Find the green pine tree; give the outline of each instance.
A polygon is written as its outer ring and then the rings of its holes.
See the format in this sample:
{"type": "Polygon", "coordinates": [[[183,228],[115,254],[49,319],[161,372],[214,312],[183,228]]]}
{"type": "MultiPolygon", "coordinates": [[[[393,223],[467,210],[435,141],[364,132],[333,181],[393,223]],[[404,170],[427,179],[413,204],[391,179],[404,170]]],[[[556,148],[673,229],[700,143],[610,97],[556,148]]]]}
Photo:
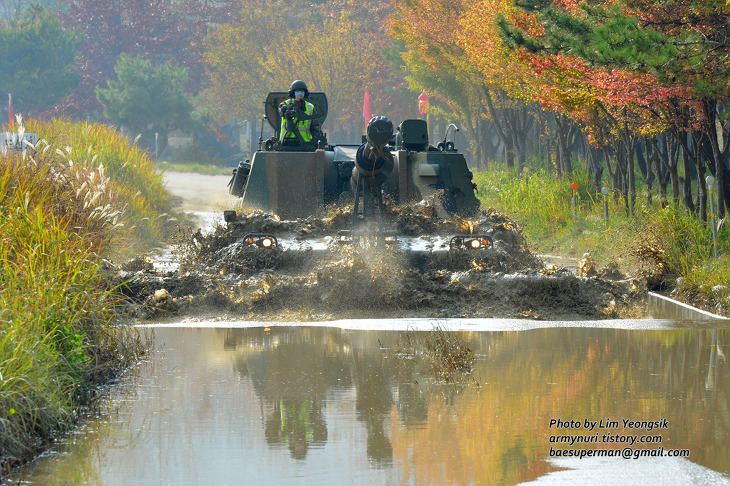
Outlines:
{"type": "Polygon", "coordinates": [[[77,30],[70,31],[63,29],[56,15],[35,5],[23,14],[20,20],[12,21],[5,27],[0,28],[0,85],[7,92],[12,94],[16,111],[30,113],[50,108],[65,98],[78,85],[79,75],[71,71],[78,49],[83,41],[82,34],[77,30]]]}
{"type": "Polygon", "coordinates": [[[185,92],[184,87],[188,77],[187,70],[170,62],[154,67],[149,60],[122,54],[115,68],[118,80],[108,80],[108,88],[96,87],[96,95],[104,110],[104,116],[119,126],[123,126],[135,134],[142,134],[147,140],[152,141],[156,132],[159,136],[159,150],[162,151],[167,145],[167,139],[170,131],[179,129],[185,132],[191,132],[201,128],[204,123],[202,115],[194,109],[191,98],[185,92]]]}

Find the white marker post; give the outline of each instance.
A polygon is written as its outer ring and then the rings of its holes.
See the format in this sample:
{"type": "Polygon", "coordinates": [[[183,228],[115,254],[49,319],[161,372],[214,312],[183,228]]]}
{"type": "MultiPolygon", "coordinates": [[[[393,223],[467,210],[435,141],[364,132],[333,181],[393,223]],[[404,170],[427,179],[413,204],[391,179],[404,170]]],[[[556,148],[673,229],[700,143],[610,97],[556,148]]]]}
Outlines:
{"type": "Polygon", "coordinates": [[[528,186],[528,178],[529,168],[525,166],[523,169],[523,175],[526,187],[528,186]]]}
{"type": "Polygon", "coordinates": [[[609,220],[608,199],[608,194],[609,190],[606,186],[601,189],[601,193],[603,194],[604,212],[605,221],[607,228],[609,225],[609,220]]]}
{"type": "Polygon", "coordinates": [[[573,191],[573,202],[574,214],[574,218],[577,219],[578,215],[577,196],[578,184],[574,181],[571,185],[571,187],[573,191]]]}
{"type": "Polygon", "coordinates": [[[714,257],[717,261],[718,257],[719,259],[718,248],[716,218],[713,187],[716,179],[712,176],[706,176],[706,182],[708,186],[710,203],[711,219],[713,238],[713,243],[714,257]]]}

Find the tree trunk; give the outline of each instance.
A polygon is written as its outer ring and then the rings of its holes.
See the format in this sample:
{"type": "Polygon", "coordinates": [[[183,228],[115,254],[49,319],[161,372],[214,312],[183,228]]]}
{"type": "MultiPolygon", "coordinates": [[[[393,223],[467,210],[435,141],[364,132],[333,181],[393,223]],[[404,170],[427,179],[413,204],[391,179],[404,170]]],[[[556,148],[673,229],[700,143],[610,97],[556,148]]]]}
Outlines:
{"type": "Polygon", "coordinates": [[[624,143],[623,139],[619,138],[616,143],[615,156],[615,174],[614,186],[627,202],[628,190],[626,175],[627,171],[627,161],[625,155],[624,143]]]}
{"type": "Polygon", "coordinates": [[[670,174],[672,186],[672,196],[675,204],[679,204],[680,198],[679,181],[678,170],[679,148],[677,140],[668,140],[665,136],[665,143],[667,146],[667,159],[669,162],[668,166],[670,174]]]}
{"type": "Polygon", "coordinates": [[[683,184],[683,194],[685,207],[692,212],[703,212],[699,205],[703,198],[699,195],[700,187],[698,184],[698,190],[697,207],[694,203],[691,190],[692,174],[690,162],[694,165],[699,174],[701,169],[704,174],[705,168],[700,149],[701,134],[695,133],[691,133],[691,148],[689,144],[688,133],[680,131],[674,134],[681,147],[684,157],[684,170],[685,172],[683,184]]]}
{"type": "Polygon", "coordinates": [[[634,216],[636,197],[635,170],[635,148],[636,142],[632,138],[627,144],[628,172],[628,181],[629,203],[629,215],[634,216]]]}
{"type": "MultiPolygon", "coordinates": [[[[672,182],[672,194],[675,204],[679,204],[679,174],[677,171],[677,153],[676,146],[670,150],[667,137],[662,137],[662,148],[655,137],[651,141],[657,156],[657,173],[668,172],[672,182]]],[[[662,198],[662,207],[666,202],[667,195],[666,184],[666,177],[664,177],[664,182],[660,182],[659,187],[662,198]]]]}
{"type": "MultiPolygon", "coordinates": [[[[657,156],[655,160],[657,181],[662,207],[665,207],[667,203],[667,186],[672,177],[671,169],[661,156],[661,151],[657,151],[657,156]]],[[[662,135],[661,140],[663,145],[666,145],[667,139],[666,135],[662,135]]],[[[676,170],[674,176],[676,181],[676,170]]]]}
{"type": "Polygon", "coordinates": [[[602,150],[608,171],[611,182],[615,190],[618,187],[616,183],[616,176],[615,172],[612,168],[610,160],[610,156],[607,148],[604,148],[600,150],[602,150]]]}
{"type": "MultiPolygon", "coordinates": [[[[473,165],[480,169],[485,167],[484,161],[488,156],[488,152],[491,145],[486,144],[484,133],[485,127],[488,123],[482,116],[484,108],[483,105],[481,108],[477,107],[473,110],[463,112],[461,130],[466,132],[471,140],[470,152],[474,155],[473,165]]],[[[461,149],[466,151],[467,147],[465,146],[461,149]]]]}
{"type": "Polygon", "coordinates": [[[716,180],[715,186],[717,193],[717,212],[718,218],[723,218],[725,210],[725,179],[726,179],[724,167],[724,151],[726,154],[727,140],[724,144],[726,147],[720,147],[716,124],[717,122],[717,101],[713,99],[704,101],[703,106],[708,125],[707,131],[712,150],[712,163],[714,167],[714,173],[716,180]]]}
{"type": "Polygon", "coordinates": [[[589,170],[591,177],[594,191],[596,194],[600,193],[603,170],[600,158],[600,149],[588,146],[588,154],[589,170]]]}
{"type": "Polygon", "coordinates": [[[647,195],[646,197],[648,206],[651,206],[652,202],[652,186],[655,178],[653,170],[651,165],[658,165],[658,161],[659,157],[652,148],[651,143],[647,140],[645,140],[646,158],[646,175],[647,195]]]}
{"type": "Polygon", "coordinates": [[[698,173],[698,201],[697,205],[699,210],[699,216],[702,221],[707,222],[707,191],[705,179],[706,167],[703,163],[702,165],[697,167],[698,173]]]}
{"type": "Polygon", "coordinates": [[[691,175],[690,158],[685,150],[683,150],[682,153],[684,173],[684,178],[682,182],[683,194],[683,199],[685,207],[691,212],[695,212],[695,208],[692,196],[691,175]]]}
{"type": "Polygon", "coordinates": [[[557,127],[556,133],[557,145],[557,159],[558,175],[561,176],[565,174],[571,176],[573,171],[571,160],[573,139],[576,128],[574,122],[567,117],[559,114],[555,114],[555,119],[557,127]]]}
{"type": "Polygon", "coordinates": [[[505,163],[508,168],[514,167],[514,157],[515,159],[514,147],[511,134],[509,131],[509,126],[505,123],[504,110],[498,110],[495,108],[491,93],[487,87],[483,87],[487,108],[494,124],[497,129],[497,133],[505,148],[505,163]]]}
{"type": "Polygon", "coordinates": [[[518,167],[521,174],[525,166],[526,162],[530,134],[533,130],[535,119],[529,106],[523,106],[520,110],[516,110],[519,124],[515,131],[517,139],[518,155],[518,167]]]}

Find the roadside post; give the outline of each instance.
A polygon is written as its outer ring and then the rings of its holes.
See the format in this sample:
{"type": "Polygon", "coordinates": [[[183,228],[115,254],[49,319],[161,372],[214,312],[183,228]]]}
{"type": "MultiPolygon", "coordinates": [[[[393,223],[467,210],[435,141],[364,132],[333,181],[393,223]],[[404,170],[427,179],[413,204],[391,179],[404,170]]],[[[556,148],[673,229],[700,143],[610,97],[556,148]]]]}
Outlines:
{"type": "Polygon", "coordinates": [[[38,143],[38,134],[34,133],[0,132],[0,155],[11,153],[16,153],[21,154],[24,156],[29,149],[34,154],[38,143]]]}
{"type": "Polygon", "coordinates": [[[577,219],[578,215],[577,197],[578,183],[574,182],[570,185],[573,191],[573,200],[574,218],[577,219]]]}
{"type": "Polygon", "coordinates": [[[523,175],[526,188],[528,185],[529,177],[528,179],[529,168],[525,166],[523,169],[523,175]]]}
{"type": "Polygon", "coordinates": [[[717,261],[718,257],[719,259],[718,250],[717,229],[714,196],[714,192],[713,187],[716,179],[712,176],[706,176],[706,182],[708,186],[709,192],[711,220],[713,239],[713,243],[714,257],[717,261]]]}
{"type": "Polygon", "coordinates": [[[605,221],[607,228],[609,225],[609,220],[608,199],[608,194],[609,190],[607,187],[603,187],[601,190],[603,197],[604,215],[605,221]]]}

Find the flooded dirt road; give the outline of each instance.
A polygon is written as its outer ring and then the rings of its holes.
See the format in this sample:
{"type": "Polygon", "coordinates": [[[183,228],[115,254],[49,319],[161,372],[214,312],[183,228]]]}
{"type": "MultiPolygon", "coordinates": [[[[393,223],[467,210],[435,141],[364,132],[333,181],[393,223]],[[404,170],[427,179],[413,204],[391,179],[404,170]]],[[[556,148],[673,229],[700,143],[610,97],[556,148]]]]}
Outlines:
{"type": "MultiPolygon", "coordinates": [[[[15,478],[25,484],[49,485],[90,484],[110,486],[136,484],[489,484],[608,484],[730,484],[730,427],[727,411],[730,400],[730,366],[726,359],[730,330],[683,329],[688,323],[663,320],[605,321],[602,327],[523,329],[517,321],[488,321],[440,322],[445,328],[488,328],[492,331],[460,331],[455,335],[475,354],[473,373],[452,377],[452,383],[437,381],[426,355],[414,351],[426,333],[411,329],[419,323],[379,321],[377,330],[351,330],[332,327],[280,326],[240,323],[219,323],[222,327],[195,328],[191,322],[150,327],[157,345],[152,355],[119,386],[110,391],[99,416],[15,478]],[[555,457],[557,452],[595,454],[589,457],[555,457]],[[655,454],[635,459],[612,455],[628,454],[655,454]],[[686,457],[668,457],[674,451],[688,451],[686,457]],[[602,424],[588,431],[586,421],[602,424]],[[630,444],[631,437],[651,442],[630,444]]],[[[420,326],[426,330],[434,323],[423,321],[420,326]]]]}
{"type": "Polygon", "coordinates": [[[277,320],[327,320],[351,318],[407,317],[420,318],[440,317],[517,318],[540,320],[642,317],[647,289],[642,280],[623,275],[615,269],[590,266],[593,278],[581,278],[565,268],[549,267],[530,252],[528,243],[514,221],[490,208],[468,219],[439,217],[435,207],[440,203],[437,196],[414,204],[387,204],[382,226],[372,219],[357,227],[364,234],[342,243],[341,235],[352,230],[352,206],[321,208],[316,215],[289,221],[258,212],[241,214],[225,223],[221,221],[222,209],[234,207],[237,199],[226,195],[225,176],[195,184],[196,175],[168,174],[168,185],[182,195],[194,192],[194,216],[209,223],[180,239],[178,248],[179,264],[175,267],[135,262],[120,273],[119,285],[128,298],[130,313],[148,320],[164,316],[277,320]],[[256,246],[263,233],[274,244],[256,246]],[[202,201],[213,186],[216,192],[205,206],[202,201]],[[454,246],[454,237],[477,246],[454,246]]]}

